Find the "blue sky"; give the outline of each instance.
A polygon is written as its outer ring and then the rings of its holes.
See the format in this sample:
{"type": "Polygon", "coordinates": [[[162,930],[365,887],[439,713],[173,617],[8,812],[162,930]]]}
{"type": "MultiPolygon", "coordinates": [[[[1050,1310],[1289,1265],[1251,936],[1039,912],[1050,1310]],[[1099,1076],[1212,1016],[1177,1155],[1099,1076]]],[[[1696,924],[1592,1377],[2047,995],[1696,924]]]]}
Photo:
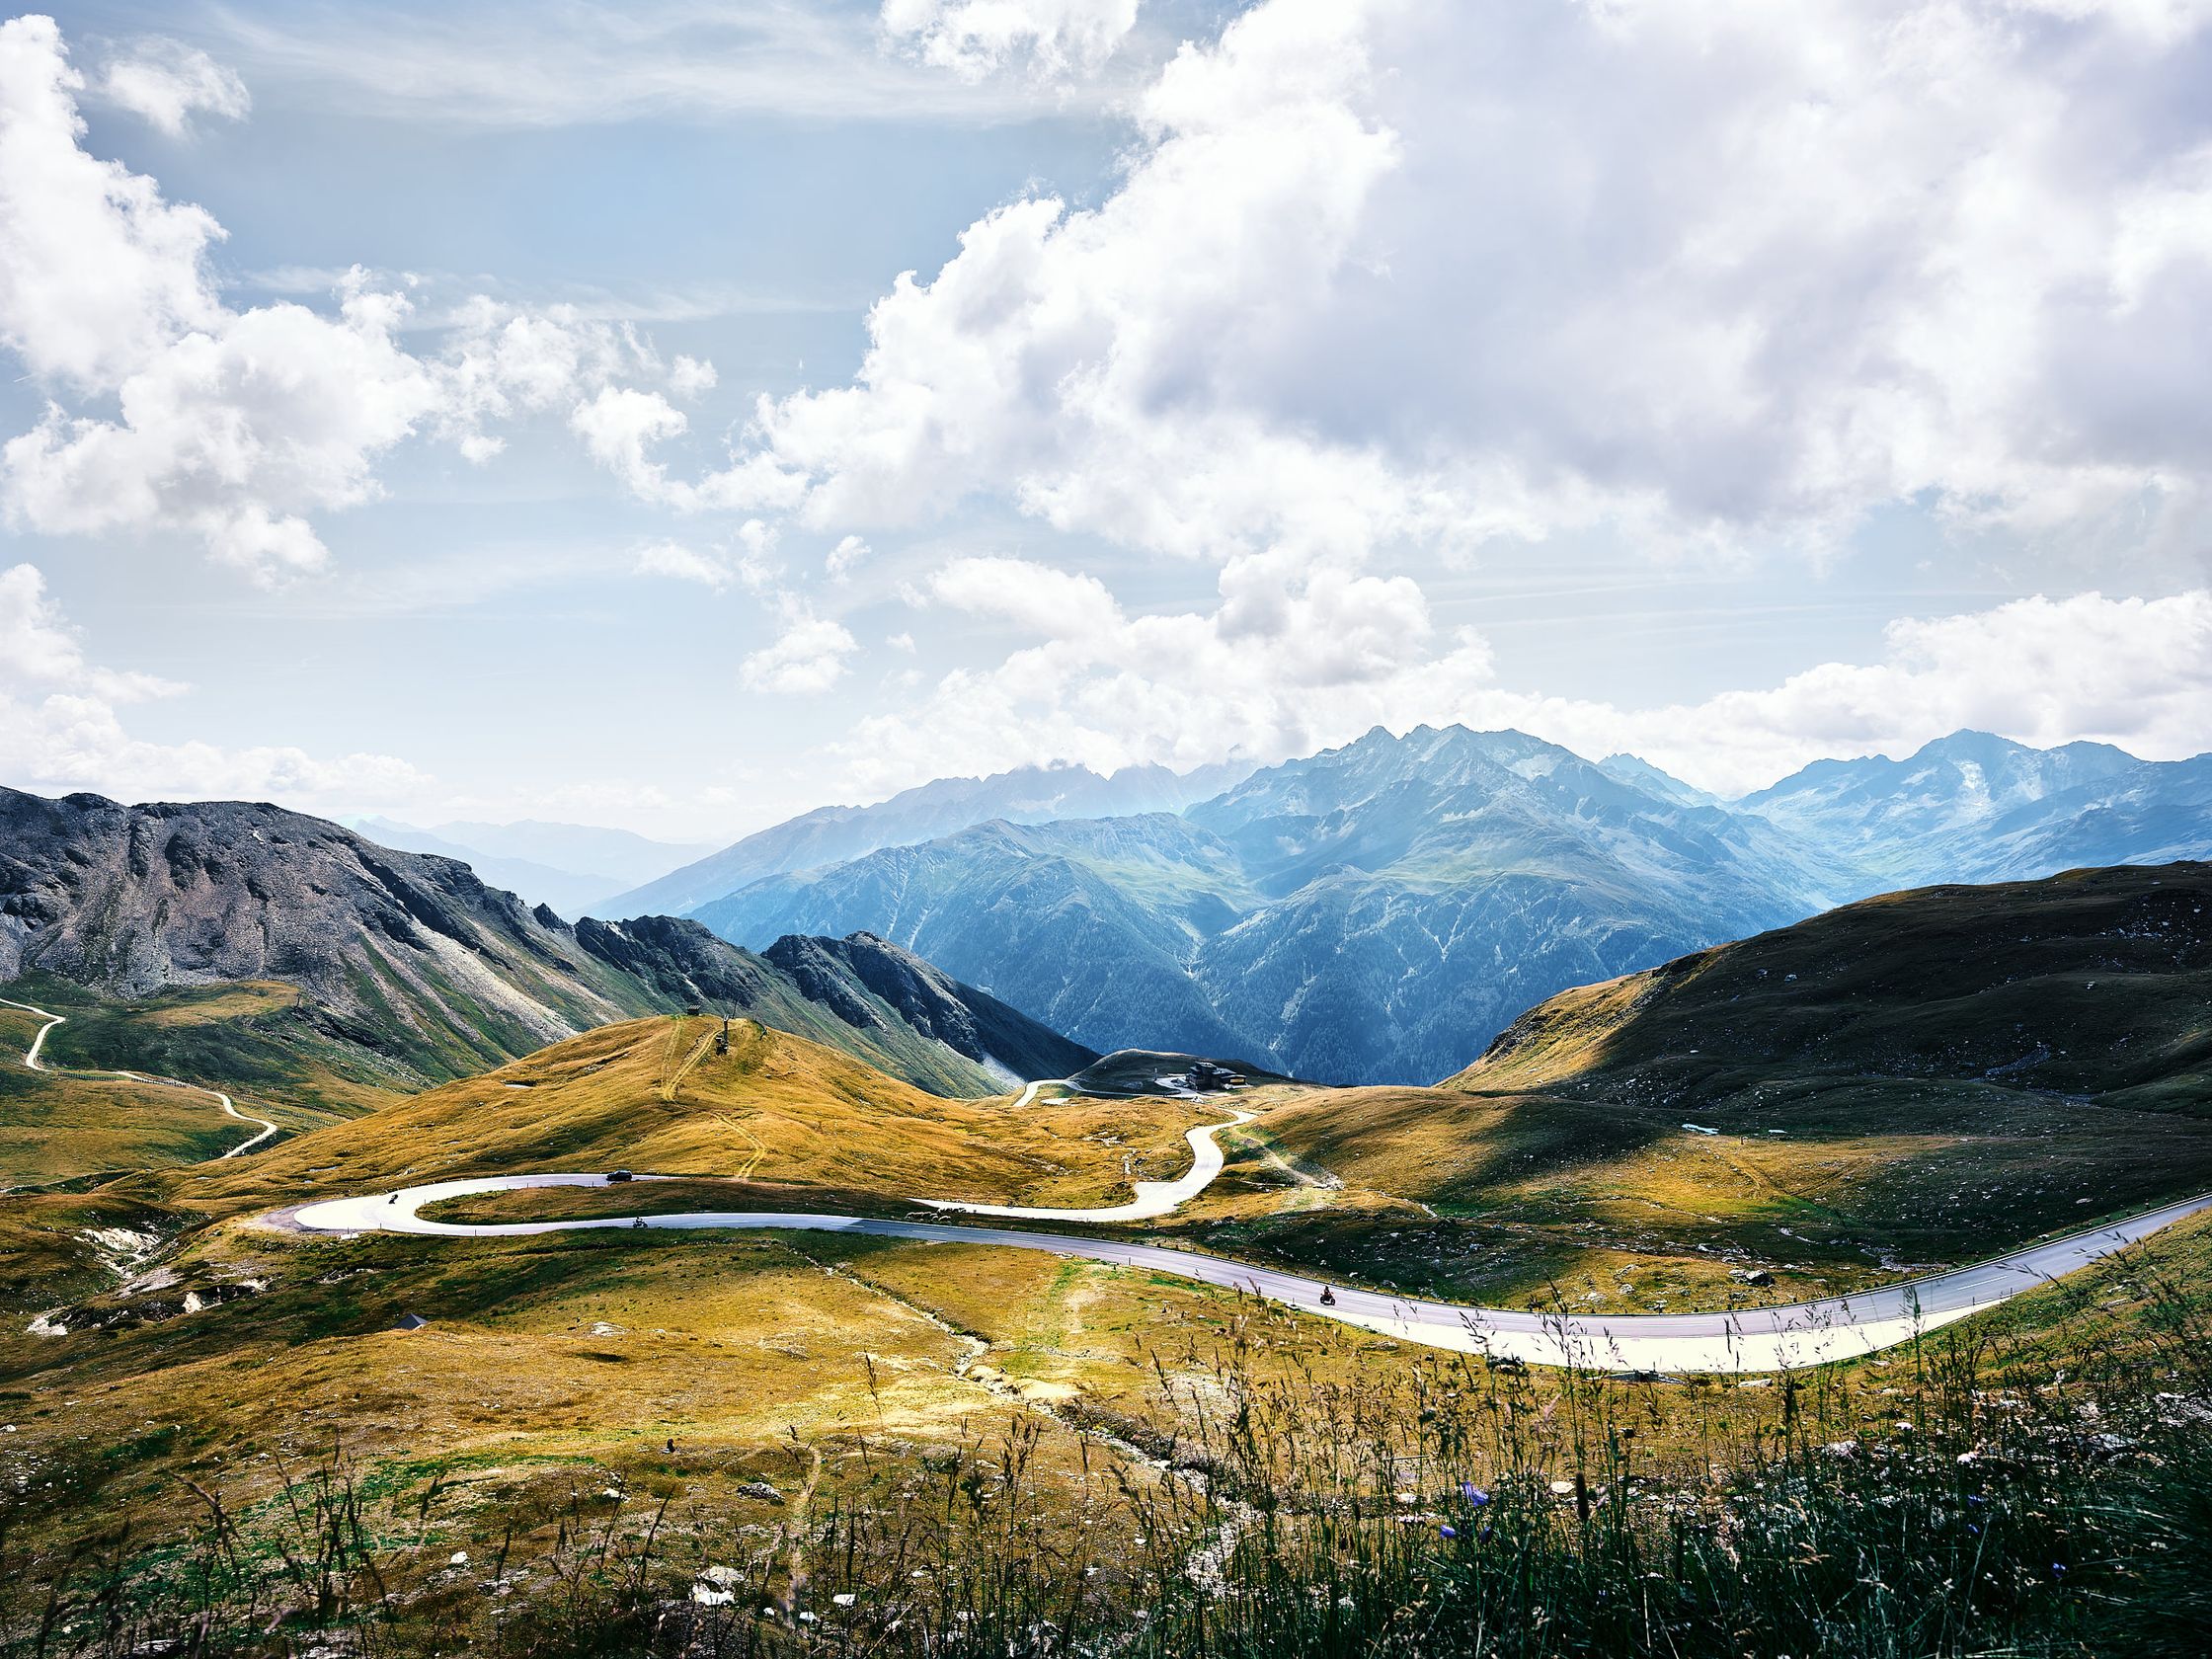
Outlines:
{"type": "Polygon", "coordinates": [[[1894,751],[1969,723],[2040,744],[2094,737],[2165,756],[2212,747],[2212,597],[2205,589],[2212,414],[2212,18],[2193,0],[1769,6],[1698,0],[1479,7],[1386,0],[1158,6],[1132,0],[889,0],[883,5],[62,5],[0,33],[0,778],[135,797],[251,794],[325,813],[569,819],[711,840],[822,804],[1026,761],[1276,760],[1389,723],[1515,724],[1595,754],[1626,747],[1715,789],[1750,789],[1819,754],[1894,751]]]}

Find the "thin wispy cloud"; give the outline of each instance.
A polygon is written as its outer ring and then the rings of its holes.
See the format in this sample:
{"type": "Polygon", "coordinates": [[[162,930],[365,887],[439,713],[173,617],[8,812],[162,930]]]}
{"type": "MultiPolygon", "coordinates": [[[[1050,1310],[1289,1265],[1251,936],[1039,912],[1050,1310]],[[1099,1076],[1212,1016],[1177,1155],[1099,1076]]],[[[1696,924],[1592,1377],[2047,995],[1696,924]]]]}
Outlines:
{"type": "Polygon", "coordinates": [[[753,116],[867,121],[919,119],[988,124],[1111,105],[1137,83],[1143,60],[1071,81],[1020,76],[971,76],[900,49],[885,38],[874,6],[767,3],[598,5],[569,4],[449,9],[391,5],[301,6],[266,16],[231,7],[212,17],[228,56],[255,77],[315,86],[367,113],[475,125],[534,127],[664,118],[706,119],[753,116]]]}

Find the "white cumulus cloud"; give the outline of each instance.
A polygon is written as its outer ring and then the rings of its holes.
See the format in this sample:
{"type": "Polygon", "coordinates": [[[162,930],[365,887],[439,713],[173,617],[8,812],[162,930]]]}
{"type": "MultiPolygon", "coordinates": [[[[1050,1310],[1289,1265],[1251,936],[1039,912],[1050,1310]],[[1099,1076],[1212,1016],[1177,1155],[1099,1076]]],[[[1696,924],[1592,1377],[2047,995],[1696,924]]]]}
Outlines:
{"type": "Polygon", "coordinates": [[[713,362],[679,354],[671,366],[668,378],[670,389],[676,397],[688,400],[695,399],[716,386],[719,376],[713,362]]]}
{"type": "MultiPolygon", "coordinates": [[[[207,262],[223,229],[200,207],[166,200],[154,180],[88,153],[76,100],[85,87],[51,19],[31,15],[0,24],[0,339],[50,394],[43,417],[0,449],[0,497],[13,523],[53,534],[182,530],[216,556],[264,580],[319,567],[327,556],[312,515],[360,504],[378,493],[377,464],[405,439],[425,431],[454,442],[471,461],[488,460],[503,444],[486,424],[547,413],[588,398],[577,424],[594,452],[630,468],[633,485],[650,489],[657,475],[644,453],[652,434],[625,435],[604,401],[618,377],[642,376],[699,389],[712,370],[686,357],[670,372],[632,329],[587,319],[568,306],[531,311],[479,298],[461,306],[436,356],[411,353],[401,338],[414,310],[404,289],[356,270],[341,276],[335,316],[290,301],[238,310],[223,303],[207,262]]],[[[656,393],[630,393],[664,411],[663,432],[680,432],[682,419],[656,393]]]]}
{"type": "Polygon", "coordinates": [[[223,233],[211,216],[196,206],[165,202],[153,181],[84,152],[74,96],[82,80],[68,65],[53,21],[31,15],[0,24],[0,339],[34,373],[91,388],[111,388],[183,332],[213,327],[223,314],[201,271],[206,247],[223,233]]]}
{"type": "Polygon", "coordinates": [[[980,218],[937,273],[902,276],[869,315],[870,346],[851,383],[761,402],[735,470],[714,481],[730,502],[838,531],[922,520],[974,496],[1004,500],[1060,527],[1220,560],[1295,543],[1341,559],[1389,543],[1458,547],[1608,523],[1658,546],[1835,545],[1873,510],[1901,502],[2080,543],[2147,519],[2169,543],[2203,527],[2212,474],[2212,338],[2193,322],[2212,311],[2212,105],[2201,94],[2206,8],[1997,0],[1710,0],[1491,9],[1421,0],[1261,0],[1209,44],[1187,44],[1136,107],[1140,138],[1117,188],[1093,208],[1038,196],[980,218]]]}
{"type": "Polygon", "coordinates": [[[277,799],[308,810],[337,811],[363,799],[399,801],[420,795],[431,780],[403,759],[372,752],[327,757],[285,745],[231,749],[205,743],[158,744],[131,736],[122,713],[133,702],[182,694],[187,687],[143,673],[109,670],[91,663],[36,566],[21,564],[0,572],[0,777],[24,787],[56,794],[89,789],[127,801],[162,799],[277,799]]]}
{"type": "Polygon", "coordinates": [[[757,592],[772,590],[783,569],[773,556],[779,538],[775,529],[759,518],[744,522],[727,541],[704,549],[672,540],[658,540],[639,549],[632,562],[637,573],[694,582],[719,591],[737,585],[757,592]]]}
{"type": "Polygon", "coordinates": [[[204,51],[168,39],[150,38],[135,41],[104,65],[97,86],[107,102],[131,111],[171,137],[181,137],[190,130],[193,117],[202,113],[231,120],[246,118],[252,105],[246,86],[237,74],[214,60],[204,51]]]}
{"type": "Polygon", "coordinates": [[[780,632],[770,645],[748,655],[741,664],[740,678],[748,688],[798,696],[826,691],[846,672],[846,661],[858,648],[857,641],[841,623],[815,615],[802,601],[785,599],[780,632]]]}
{"type": "Polygon", "coordinates": [[[1907,751],[1961,727],[1987,730],[2039,747],[2092,738],[2157,759],[2201,752],[2212,730],[2212,590],[2156,598],[2031,596],[1978,612],[1894,620],[1878,662],[1818,664],[1776,684],[1727,691],[1696,703],[1632,706],[1503,686],[1479,631],[1439,628],[1414,582],[1262,557],[1230,564],[1213,610],[1131,613],[1095,579],[1013,558],[968,558],[943,565],[910,596],[1003,625],[1023,640],[994,667],[957,668],[909,707],[862,720],[839,749],[854,789],[888,791],[940,775],[1071,760],[1105,771],[1145,761],[1187,767],[1238,755],[1265,764],[1351,740],[1377,724],[1400,731],[1422,724],[1523,729],[1593,757],[1628,750],[1719,794],[1743,794],[1821,756],[1907,751]]]}
{"type": "Polygon", "coordinates": [[[718,590],[728,586],[733,578],[725,562],[688,545],[671,540],[659,540],[640,548],[634,558],[634,567],[639,574],[692,582],[718,590]]]}

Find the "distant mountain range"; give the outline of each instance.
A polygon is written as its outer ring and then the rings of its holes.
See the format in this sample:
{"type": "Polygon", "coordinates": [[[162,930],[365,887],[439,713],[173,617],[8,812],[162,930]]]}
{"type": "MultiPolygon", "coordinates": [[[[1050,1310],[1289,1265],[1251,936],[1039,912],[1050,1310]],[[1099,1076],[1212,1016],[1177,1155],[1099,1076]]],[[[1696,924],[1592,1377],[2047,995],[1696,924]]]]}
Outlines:
{"type": "Polygon", "coordinates": [[[50,800],[0,789],[0,980],[38,971],[124,999],[185,986],[281,980],[305,993],[296,1015],[322,1040],[373,1060],[398,1087],[467,1075],[609,1020],[701,1004],[835,1047],[917,1086],[944,1094],[991,1095],[1021,1074],[1062,1074],[1097,1056],[878,938],[783,940],[765,957],[731,945],[696,922],[666,917],[571,923],[485,883],[463,862],[381,847],[336,825],[269,806],[226,803],[126,807],[91,794],[50,800]]]}
{"type": "Polygon", "coordinates": [[[2111,746],[2078,743],[2042,751],[1982,733],[1961,732],[1932,743],[1902,761],[1876,756],[1847,761],[1821,761],[1735,804],[1739,810],[1760,815],[1856,871],[1860,893],[1939,882],[2026,879],[2066,869],[2202,858],[2212,847],[2212,754],[2172,762],[2145,762],[2111,746]]]}
{"type": "Polygon", "coordinates": [[[426,1077],[456,1076],[600,1020],[701,1001],[835,1045],[923,1087],[974,1094],[1076,1066],[1089,1053],[1136,1047],[1215,1055],[1321,1081],[1420,1081],[1456,1071],[1513,1017],[1545,997],[1900,887],[2037,878],[2070,868],[2163,862],[2212,855],[2212,757],[2149,763],[2101,744],[2043,750],[1964,731],[1905,757],[1822,761],[1745,799],[1724,803],[1628,754],[1594,763],[1522,733],[1422,728],[1400,737],[1379,728],[1351,745],[1241,776],[1046,768],[928,785],[874,807],[814,812],[634,889],[692,914],[571,923],[480,879],[496,855],[646,862],[683,849],[558,826],[442,826],[510,849],[473,860],[388,850],[331,825],[259,806],[120,807],[96,797],[0,797],[0,975],[38,967],[128,995],[173,984],[275,977],[307,989],[314,1019],[426,1077]]]}
{"type": "Polygon", "coordinates": [[[660,842],[620,830],[531,821],[503,825],[453,821],[427,829],[373,816],[349,821],[347,826],[385,847],[460,859],[491,885],[514,891],[529,903],[548,905],[566,918],[580,918],[613,896],[651,881],[713,850],[708,844],[660,842]]]}
{"type": "Polygon", "coordinates": [[[1454,1069],[1518,1011],[1555,990],[1673,955],[1681,938],[1724,938],[1792,920],[1831,902],[1846,886],[1843,872],[1805,864],[1781,832],[1761,819],[1656,797],[1557,748],[1518,735],[1421,729],[1401,740],[1380,731],[1349,747],[1266,770],[1188,812],[1028,826],[988,823],[941,839],[759,881],[695,912],[723,936],[745,943],[786,932],[852,931],[831,919],[851,916],[1093,1047],[1148,1046],[1240,1056],[1303,1076],[1332,1079],[1434,1077],[1454,1069]]]}
{"type": "Polygon", "coordinates": [[[864,856],[885,847],[917,844],[992,821],[1020,824],[1178,811],[1224,789],[1252,771],[1247,765],[1224,764],[1179,774],[1158,766],[1128,767],[1107,776],[1079,766],[1025,767],[981,778],[942,779],[906,791],[872,807],[824,807],[767,830],[592,907],[590,913],[610,917],[649,913],[684,914],[765,877],[864,856]]]}
{"type": "MultiPolygon", "coordinates": [[[[2212,758],[2151,763],[2098,744],[2040,750],[1981,733],[1956,733],[1907,757],[1819,762],[1742,801],[1722,802],[1628,754],[1594,763],[1526,735],[1450,729],[1377,730],[1350,746],[1262,770],[1177,812],[989,821],[809,863],[813,815],[690,867],[679,906],[732,941],[758,946],[784,933],[877,932],[1094,1048],[1146,1045],[1241,1056],[1307,1077],[1346,1081],[1421,1081],[1454,1070],[1518,1012],[1550,994],[1903,886],[2037,877],[2080,866],[2155,862],[2212,854],[2212,758]],[[690,897],[718,869],[762,871],[709,901],[690,897]],[[778,849],[766,861],[732,858],[744,847],[778,849]]],[[[872,823],[861,839],[908,832],[927,816],[906,809],[872,823]]],[[[977,811],[991,792],[964,784],[949,797],[977,811]]]]}

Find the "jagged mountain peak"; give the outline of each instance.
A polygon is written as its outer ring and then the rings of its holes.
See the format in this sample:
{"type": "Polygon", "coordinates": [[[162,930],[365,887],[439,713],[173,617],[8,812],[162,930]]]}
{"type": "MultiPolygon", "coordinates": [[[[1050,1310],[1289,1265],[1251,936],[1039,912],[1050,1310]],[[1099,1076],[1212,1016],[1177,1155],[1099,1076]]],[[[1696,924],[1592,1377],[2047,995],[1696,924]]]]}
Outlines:
{"type": "Polygon", "coordinates": [[[1614,752],[1596,763],[1599,770],[1647,793],[1683,806],[1705,807],[1719,805],[1716,797],[1688,783],[1638,755],[1625,752],[1614,752]]]}

